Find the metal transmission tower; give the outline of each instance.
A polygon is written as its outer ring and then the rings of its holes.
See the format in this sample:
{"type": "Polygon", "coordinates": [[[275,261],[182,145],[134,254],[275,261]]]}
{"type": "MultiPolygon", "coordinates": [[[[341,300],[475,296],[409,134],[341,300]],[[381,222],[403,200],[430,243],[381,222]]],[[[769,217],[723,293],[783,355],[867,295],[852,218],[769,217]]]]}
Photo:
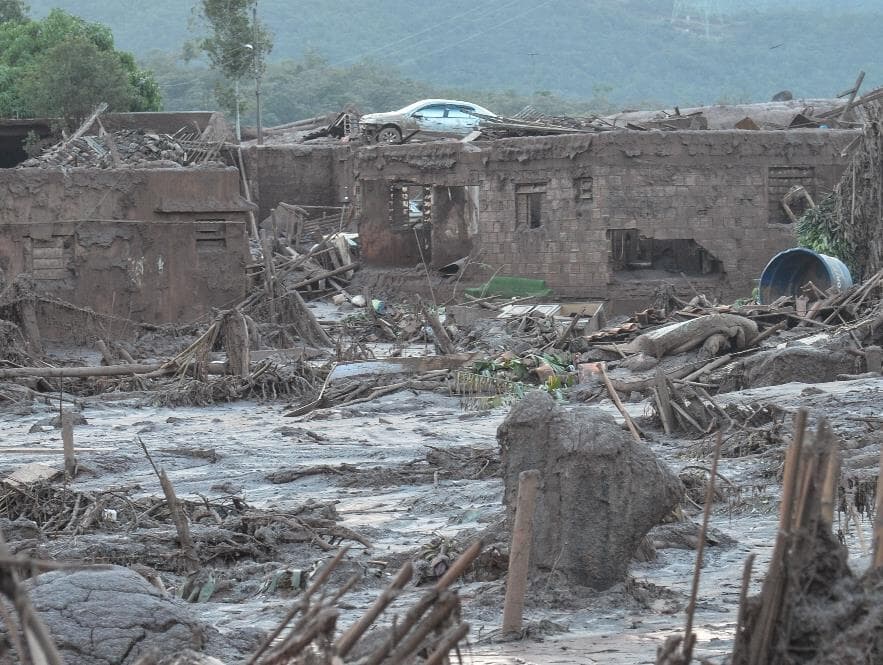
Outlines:
{"type": "Polygon", "coordinates": [[[723,19],[720,0],[674,0],[672,12],[672,23],[684,25],[689,28],[699,24],[703,28],[706,38],[711,38],[711,27],[713,22],[721,23],[723,19]]]}

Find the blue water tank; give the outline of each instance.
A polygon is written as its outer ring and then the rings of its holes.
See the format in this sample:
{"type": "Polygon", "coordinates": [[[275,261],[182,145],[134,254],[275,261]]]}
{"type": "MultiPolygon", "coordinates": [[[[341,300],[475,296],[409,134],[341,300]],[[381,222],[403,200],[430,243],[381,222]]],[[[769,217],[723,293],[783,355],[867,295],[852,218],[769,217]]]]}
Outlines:
{"type": "Polygon", "coordinates": [[[810,281],[820,290],[825,291],[831,287],[841,291],[852,286],[852,277],[849,270],[843,262],[836,258],[804,248],[793,248],[781,252],[773,257],[766,266],[761,276],[759,290],[759,303],[768,304],[783,296],[800,296],[800,288],[810,281]]]}

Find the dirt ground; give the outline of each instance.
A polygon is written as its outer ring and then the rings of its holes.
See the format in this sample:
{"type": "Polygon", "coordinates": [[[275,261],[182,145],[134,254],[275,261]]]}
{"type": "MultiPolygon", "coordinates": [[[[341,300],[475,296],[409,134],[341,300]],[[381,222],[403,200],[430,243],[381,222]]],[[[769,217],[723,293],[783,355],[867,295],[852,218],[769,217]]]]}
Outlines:
{"type": "MultiPolygon", "coordinates": [[[[241,402],[207,407],[171,408],[152,406],[148,394],[105,395],[77,400],[76,408],[86,420],[73,429],[81,470],[68,489],[89,494],[116,492],[133,501],[162,494],[139,438],[156,464],[166,470],[180,498],[218,506],[235,499],[266,515],[318,514],[334,525],[324,538],[352,545],[340,576],[361,572],[364,580],[343,599],[341,626],[349,625],[369,604],[405,557],[432,558],[441,543],[452,555],[478,533],[494,527],[503,517],[496,430],[509,410],[467,411],[456,397],[435,393],[402,391],[363,404],[317,411],[303,418],[287,418],[288,403],[241,402]]],[[[774,539],[783,452],[792,413],[801,405],[828,418],[841,441],[846,466],[869,470],[879,458],[882,378],[816,384],[789,384],[718,395],[719,404],[728,410],[757,411],[755,431],[739,430],[726,441],[719,471],[727,479],[713,513],[714,542],[707,548],[696,616],[697,656],[719,663],[732,646],[742,567],[748,553],[757,553],[752,591],[759,587],[774,539]]],[[[466,620],[472,627],[463,660],[475,664],[558,663],[652,664],[661,641],[683,628],[695,556],[689,535],[700,516],[696,507],[684,505],[685,524],[666,525],[654,532],[656,560],[632,563],[629,581],[605,592],[534,585],[526,604],[526,638],[517,642],[499,642],[504,582],[467,574],[459,588],[466,620]]],[[[122,512],[85,533],[65,532],[9,538],[14,549],[54,559],[137,564],[149,567],[170,591],[212,578],[215,590],[207,602],[192,603],[193,614],[226,633],[247,634],[272,628],[290,606],[297,582],[333,554],[307,542],[256,533],[248,554],[221,543],[210,565],[189,579],[168,559],[175,532],[171,525],[128,519],[122,512]]],[[[50,423],[60,409],[57,400],[3,406],[0,427],[0,475],[36,461],[62,469],[60,431],[50,423]]],[[[626,405],[648,434],[651,447],[678,473],[691,465],[708,466],[712,440],[668,438],[648,425],[649,401],[626,405]]],[[[867,568],[871,524],[860,516],[858,525],[840,522],[855,570],[867,568]]],[[[411,586],[395,605],[402,608],[414,600],[421,588],[411,586]]],[[[620,417],[608,401],[599,405],[620,417]]]]}

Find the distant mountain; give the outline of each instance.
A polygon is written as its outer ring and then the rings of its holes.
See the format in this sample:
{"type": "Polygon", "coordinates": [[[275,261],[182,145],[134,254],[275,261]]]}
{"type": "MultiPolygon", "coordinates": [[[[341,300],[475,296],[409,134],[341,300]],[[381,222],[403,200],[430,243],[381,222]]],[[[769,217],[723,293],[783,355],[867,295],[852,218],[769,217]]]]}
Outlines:
{"type": "MultiPolygon", "coordinates": [[[[879,46],[883,12],[881,0],[777,0],[483,0],[452,0],[418,3],[408,0],[363,0],[353,3],[260,0],[260,12],[275,34],[274,58],[298,58],[310,52],[322,55],[333,65],[347,65],[366,58],[410,77],[443,87],[551,92],[569,97],[588,98],[601,89],[613,103],[624,105],[653,102],[663,105],[765,100],[784,88],[801,97],[831,96],[851,86],[860,68],[867,71],[866,88],[883,84],[883,51],[879,46]]],[[[112,27],[119,47],[143,57],[154,50],[174,52],[191,36],[195,0],[153,0],[136,4],[118,0],[29,0],[34,15],[43,15],[52,5],[112,27]]]]}

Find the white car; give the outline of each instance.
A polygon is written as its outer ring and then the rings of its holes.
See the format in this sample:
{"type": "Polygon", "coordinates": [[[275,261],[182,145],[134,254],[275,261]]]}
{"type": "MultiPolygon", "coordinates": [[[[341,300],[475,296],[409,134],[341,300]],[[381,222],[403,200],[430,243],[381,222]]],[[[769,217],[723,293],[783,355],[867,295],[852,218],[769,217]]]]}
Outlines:
{"type": "Polygon", "coordinates": [[[403,139],[416,134],[426,134],[456,136],[464,136],[477,129],[482,116],[496,117],[491,111],[471,102],[441,99],[427,99],[416,102],[397,111],[362,115],[359,122],[362,133],[370,140],[382,143],[401,143],[403,139]]]}

